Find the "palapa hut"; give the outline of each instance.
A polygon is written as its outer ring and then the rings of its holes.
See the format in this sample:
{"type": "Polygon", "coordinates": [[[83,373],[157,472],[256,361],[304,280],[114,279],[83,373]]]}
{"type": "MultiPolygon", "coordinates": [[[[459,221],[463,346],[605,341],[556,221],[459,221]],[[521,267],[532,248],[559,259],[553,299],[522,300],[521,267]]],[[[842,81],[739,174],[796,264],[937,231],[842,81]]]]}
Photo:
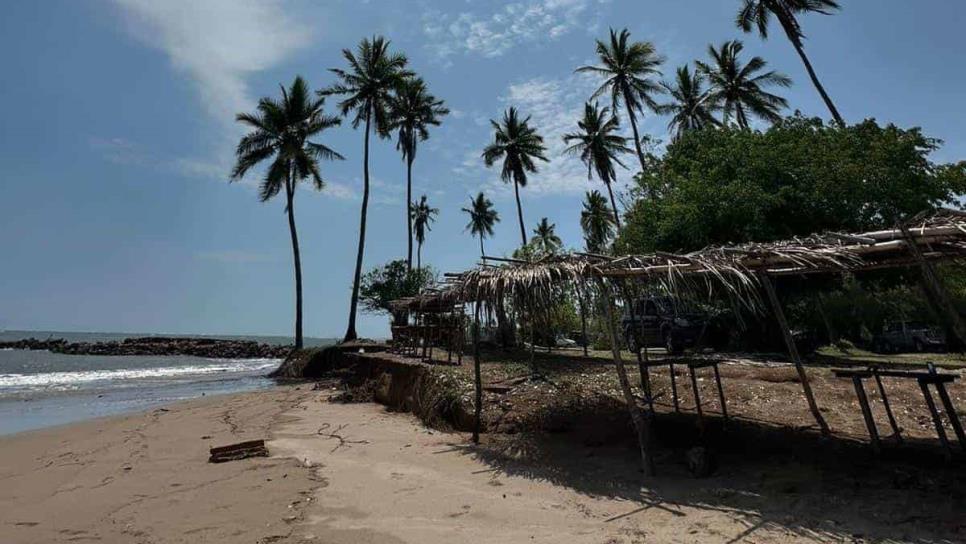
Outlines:
{"type": "MultiPolygon", "coordinates": [[[[807,278],[822,274],[854,273],[887,268],[919,267],[926,296],[953,335],[966,344],[966,329],[934,268],[933,262],[966,258],[966,213],[945,209],[935,213],[916,217],[895,228],[863,233],[831,233],[775,242],[712,247],[685,254],[660,253],[614,257],[588,254],[552,256],[532,262],[509,259],[502,266],[483,265],[453,277],[444,290],[425,293],[404,303],[410,308],[453,305],[457,300],[475,305],[473,335],[476,388],[477,439],[482,401],[479,352],[480,309],[508,299],[530,315],[532,349],[534,314],[551,306],[556,296],[564,290],[593,291],[602,296],[611,338],[612,352],[622,392],[637,433],[644,471],[653,474],[653,464],[648,448],[651,413],[639,408],[621,355],[615,299],[627,300],[642,288],[690,297],[724,298],[734,305],[762,313],[769,309],[780,327],[789,355],[798,372],[808,405],[822,433],[830,432],[812,396],[810,384],[771,279],[776,277],[797,276],[807,278]]],[[[651,398],[642,368],[642,384],[648,404],[651,398]]]]}

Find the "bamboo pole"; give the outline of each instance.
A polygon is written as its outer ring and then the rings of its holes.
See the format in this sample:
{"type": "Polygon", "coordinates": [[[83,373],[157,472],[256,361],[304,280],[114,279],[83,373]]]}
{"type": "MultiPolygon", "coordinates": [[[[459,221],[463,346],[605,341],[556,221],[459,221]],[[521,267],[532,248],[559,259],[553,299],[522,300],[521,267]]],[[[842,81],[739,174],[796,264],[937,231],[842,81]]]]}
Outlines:
{"type": "Polygon", "coordinates": [[[610,290],[602,280],[598,279],[601,293],[605,299],[606,314],[611,337],[611,349],[617,372],[621,389],[636,431],[641,456],[642,468],[646,476],[653,476],[655,472],[653,459],[648,450],[650,418],[642,415],[632,391],[625,366],[621,356],[619,338],[615,316],[616,311],[614,307],[613,296],[610,290]]]}
{"type": "Polygon", "coordinates": [[[479,345],[480,337],[480,309],[482,302],[477,300],[475,304],[473,335],[474,378],[475,394],[474,426],[473,431],[473,442],[478,445],[481,427],[482,411],[482,391],[481,362],[479,345]]]}
{"type": "Polygon", "coordinates": [[[764,273],[759,273],[759,278],[765,290],[774,314],[782,333],[789,355],[793,362],[802,384],[803,390],[811,412],[820,428],[822,435],[826,436],[830,435],[830,430],[815,401],[807,375],[804,368],[802,360],[796,346],[783,310],[770,278],[764,273]]]}
{"type": "Polygon", "coordinates": [[[920,280],[928,296],[926,298],[935,312],[945,323],[945,328],[955,336],[959,343],[959,347],[966,346],[966,326],[958,310],[952,302],[942,280],[937,274],[933,265],[924,258],[916,240],[908,229],[903,227],[902,232],[910,252],[919,266],[921,271],[920,280]]]}

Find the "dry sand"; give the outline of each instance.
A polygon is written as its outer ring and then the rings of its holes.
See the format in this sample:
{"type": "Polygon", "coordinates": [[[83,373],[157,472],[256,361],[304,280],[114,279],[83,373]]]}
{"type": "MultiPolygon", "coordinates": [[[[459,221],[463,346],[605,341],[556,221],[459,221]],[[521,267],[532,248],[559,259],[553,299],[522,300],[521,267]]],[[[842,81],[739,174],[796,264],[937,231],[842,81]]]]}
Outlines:
{"type": "Polygon", "coordinates": [[[723,468],[716,477],[695,481],[674,463],[662,463],[662,475],[642,490],[633,450],[622,446],[587,445],[557,437],[496,437],[483,447],[470,447],[465,435],[428,430],[409,414],[389,413],[377,404],[331,404],[325,392],[308,391],[306,386],[196,400],[141,414],[98,420],[0,438],[0,543],[88,542],[158,543],[167,542],[482,543],[787,542],[846,542],[884,539],[936,542],[963,541],[966,519],[954,511],[963,501],[938,498],[918,487],[862,494],[826,495],[823,470],[811,466],[763,466],[754,475],[723,468]],[[214,465],[206,463],[208,446],[266,437],[272,456],[214,465]],[[781,472],[782,477],[764,478],[766,471],[781,472]]]}

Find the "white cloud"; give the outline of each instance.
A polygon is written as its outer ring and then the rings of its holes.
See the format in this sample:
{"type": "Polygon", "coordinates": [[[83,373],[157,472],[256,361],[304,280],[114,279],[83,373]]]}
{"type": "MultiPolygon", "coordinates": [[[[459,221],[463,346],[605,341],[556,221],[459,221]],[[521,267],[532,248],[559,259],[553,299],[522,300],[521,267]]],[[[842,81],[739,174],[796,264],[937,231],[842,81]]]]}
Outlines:
{"type": "MultiPolygon", "coordinates": [[[[567,146],[563,141],[564,134],[576,131],[578,120],[583,112],[583,105],[597,85],[596,79],[583,75],[574,74],[564,78],[535,78],[510,85],[501,100],[506,107],[515,106],[523,116],[531,116],[530,124],[543,136],[547,151],[548,163],[538,162],[538,173],[529,175],[526,193],[533,195],[564,194],[580,194],[591,189],[604,189],[599,180],[588,181],[586,167],[578,158],[563,154],[567,146]]],[[[457,167],[462,173],[468,173],[475,164],[482,168],[482,160],[476,152],[475,158],[468,155],[463,164],[457,167]]],[[[629,180],[633,172],[618,168],[617,190],[629,180]]],[[[489,182],[489,189],[499,192],[509,192],[512,187],[497,180],[489,182]]],[[[631,156],[622,158],[622,162],[632,169],[636,163],[631,156]]],[[[499,173],[495,165],[487,178],[492,180],[499,173]]],[[[603,100],[601,106],[608,105],[603,100]]]]}
{"type": "Polygon", "coordinates": [[[254,104],[245,80],[252,74],[276,66],[292,53],[310,44],[311,30],[307,24],[289,15],[278,0],[113,0],[121,9],[127,31],[136,39],[166,54],[173,67],[194,83],[204,109],[219,125],[217,130],[226,135],[211,151],[212,156],[185,158],[180,160],[180,170],[191,174],[224,179],[228,174],[231,164],[231,146],[242,130],[234,121],[236,112],[252,110],[254,104]]]}
{"type": "Polygon", "coordinates": [[[504,54],[517,44],[543,42],[557,38],[576,28],[595,28],[594,8],[608,0],[530,0],[525,2],[514,2],[505,5],[494,13],[484,14],[464,12],[454,16],[437,11],[427,12],[423,18],[423,31],[431,41],[430,48],[442,59],[458,53],[478,54],[487,57],[496,57],[504,54]]]}

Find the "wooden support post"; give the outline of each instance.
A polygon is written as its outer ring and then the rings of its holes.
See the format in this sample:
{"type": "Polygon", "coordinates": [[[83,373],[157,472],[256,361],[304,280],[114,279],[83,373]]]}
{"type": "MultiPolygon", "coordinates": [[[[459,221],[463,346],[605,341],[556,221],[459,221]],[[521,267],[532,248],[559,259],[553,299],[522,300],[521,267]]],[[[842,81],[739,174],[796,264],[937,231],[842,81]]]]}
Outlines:
{"type": "Polygon", "coordinates": [[[579,308],[581,323],[581,336],[584,357],[588,357],[588,349],[589,339],[587,335],[586,316],[584,296],[583,291],[578,282],[576,289],[578,298],[579,308]]]}
{"type": "Polygon", "coordinates": [[[953,303],[942,280],[936,272],[934,266],[924,258],[916,242],[906,227],[902,225],[901,230],[906,240],[906,244],[910,252],[920,267],[921,273],[920,279],[923,287],[926,292],[926,298],[939,318],[943,320],[947,331],[956,337],[960,346],[966,346],[966,323],[953,303]]]}
{"type": "Polygon", "coordinates": [[[726,429],[728,421],[728,416],[725,397],[717,361],[713,365],[713,369],[717,387],[722,414],[724,419],[723,425],[726,429]]]}
{"type": "Polygon", "coordinates": [[[481,429],[482,409],[482,391],[481,362],[479,345],[480,335],[480,307],[483,303],[477,299],[474,317],[473,338],[474,376],[475,396],[474,424],[473,433],[473,442],[478,444],[481,429]]]}
{"type": "Polygon", "coordinates": [[[672,393],[672,397],[673,407],[676,412],[680,412],[678,394],[677,392],[675,371],[673,362],[669,363],[670,381],[672,393]]]}
{"type": "Polygon", "coordinates": [[[645,417],[639,408],[633,394],[622,357],[620,347],[617,321],[615,316],[616,310],[613,303],[612,294],[602,279],[598,279],[601,292],[605,299],[605,307],[611,338],[611,349],[617,372],[623,396],[636,431],[641,456],[642,468],[646,475],[653,476],[655,472],[653,458],[649,453],[650,423],[650,417],[645,417]]]}
{"type": "Polygon", "coordinates": [[[877,369],[873,367],[872,373],[877,385],[878,391],[883,402],[884,407],[886,411],[888,420],[893,431],[896,442],[901,444],[903,441],[898,425],[893,413],[885,391],[883,383],[877,369]]]}
{"type": "Polygon", "coordinates": [[[881,452],[880,440],[868,400],[861,377],[853,375],[852,380],[857,396],[858,400],[870,437],[873,450],[877,455],[881,452]]]}
{"type": "Polygon", "coordinates": [[[811,412],[818,425],[823,436],[829,436],[830,430],[815,401],[803,363],[790,331],[789,326],[771,280],[766,273],[760,272],[758,276],[764,288],[776,319],[779,325],[790,356],[795,366],[802,385],[805,396],[811,412]]]}
{"type": "Polygon", "coordinates": [[[692,366],[688,365],[690,379],[692,386],[696,409],[699,418],[699,422],[702,428],[704,423],[703,418],[703,413],[699,390],[696,377],[695,371],[692,366]]]}
{"type": "Polygon", "coordinates": [[[926,382],[920,379],[918,382],[924,396],[926,404],[934,423],[940,442],[944,449],[947,460],[951,459],[952,455],[947,436],[933,398],[926,382]]]}
{"type": "Polygon", "coordinates": [[[935,385],[947,417],[950,421],[956,435],[961,448],[966,452],[966,435],[963,428],[956,410],[949,396],[944,383],[938,381],[935,385]]]}

